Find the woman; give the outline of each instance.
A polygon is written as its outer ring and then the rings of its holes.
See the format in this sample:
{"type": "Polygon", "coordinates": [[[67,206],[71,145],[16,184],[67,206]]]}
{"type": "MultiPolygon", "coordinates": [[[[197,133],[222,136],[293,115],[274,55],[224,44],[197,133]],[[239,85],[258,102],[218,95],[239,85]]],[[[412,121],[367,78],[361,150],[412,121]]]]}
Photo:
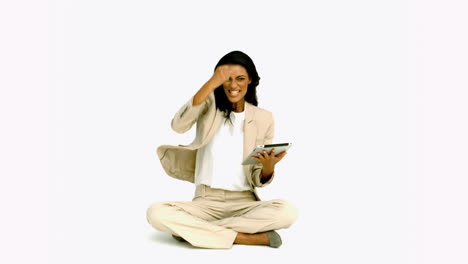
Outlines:
{"type": "Polygon", "coordinates": [[[254,187],[263,187],[269,184],[274,177],[275,165],[285,156],[286,151],[276,156],[274,152],[257,154],[258,165],[241,165],[244,158],[258,145],[272,143],[274,128],[273,116],[270,112],[257,107],[256,89],[260,78],[250,57],[243,52],[233,51],[222,57],[216,66],[213,75],[175,115],[171,124],[176,133],[185,133],[196,123],[196,139],[188,146],[160,146],[157,151],[161,163],[167,174],[175,178],[196,183],[195,198],[190,202],[165,202],[153,204],[147,211],[148,222],[157,230],[170,233],[177,239],[186,241],[196,247],[209,248],[231,248],[233,244],[280,246],[283,241],[275,230],[288,227],[297,219],[297,210],[285,200],[260,201],[254,187]]]}

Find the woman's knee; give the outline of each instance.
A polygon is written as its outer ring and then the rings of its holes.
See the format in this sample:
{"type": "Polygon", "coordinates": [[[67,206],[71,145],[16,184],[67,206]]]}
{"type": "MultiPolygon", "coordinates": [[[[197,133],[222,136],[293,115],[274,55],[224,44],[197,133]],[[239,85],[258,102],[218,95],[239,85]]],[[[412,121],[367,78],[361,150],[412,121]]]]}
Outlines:
{"type": "Polygon", "coordinates": [[[171,206],[167,203],[159,202],[160,203],[155,203],[150,206],[147,210],[146,215],[148,223],[155,228],[161,231],[165,231],[165,226],[166,216],[168,215],[171,206]]]}
{"type": "Polygon", "coordinates": [[[298,217],[298,211],[297,209],[293,204],[286,200],[280,199],[276,200],[274,200],[274,204],[277,206],[278,210],[278,220],[284,228],[291,226],[297,219],[298,217]]]}

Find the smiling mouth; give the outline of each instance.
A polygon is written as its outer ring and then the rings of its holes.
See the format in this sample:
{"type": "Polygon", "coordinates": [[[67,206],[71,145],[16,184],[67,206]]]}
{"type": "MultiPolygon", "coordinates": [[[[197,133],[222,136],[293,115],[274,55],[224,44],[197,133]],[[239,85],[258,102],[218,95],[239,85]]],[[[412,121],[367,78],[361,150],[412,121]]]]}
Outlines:
{"type": "Polygon", "coordinates": [[[229,90],[229,92],[230,96],[235,97],[239,95],[240,94],[240,90],[229,90]]]}

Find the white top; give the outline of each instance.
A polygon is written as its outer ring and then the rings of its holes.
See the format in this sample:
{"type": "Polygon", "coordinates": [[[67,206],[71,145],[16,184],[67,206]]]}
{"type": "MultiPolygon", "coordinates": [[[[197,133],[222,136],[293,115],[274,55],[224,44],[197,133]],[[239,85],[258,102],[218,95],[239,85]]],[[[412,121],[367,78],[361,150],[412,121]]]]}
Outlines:
{"type": "Polygon", "coordinates": [[[198,149],[197,154],[195,172],[195,185],[203,184],[215,188],[233,191],[240,191],[251,190],[244,173],[243,166],[241,165],[243,156],[243,136],[245,112],[237,113],[231,112],[232,125],[229,121],[224,120],[219,129],[208,144],[198,149]]]}

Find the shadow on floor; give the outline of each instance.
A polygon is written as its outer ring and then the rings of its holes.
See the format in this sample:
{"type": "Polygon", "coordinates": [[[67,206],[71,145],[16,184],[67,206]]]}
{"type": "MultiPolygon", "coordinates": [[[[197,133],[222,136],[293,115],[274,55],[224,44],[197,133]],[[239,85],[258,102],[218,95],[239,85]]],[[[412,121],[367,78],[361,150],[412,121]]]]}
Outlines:
{"type": "Polygon", "coordinates": [[[152,233],[148,235],[148,239],[153,242],[160,244],[168,245],[176,247],[186,248],[191,249],[195,249],[195,247],[191,246],[188,242],[184,242],[178,241],[172,237],[172,235],[162,232],[152,232],[152,233]]]}

